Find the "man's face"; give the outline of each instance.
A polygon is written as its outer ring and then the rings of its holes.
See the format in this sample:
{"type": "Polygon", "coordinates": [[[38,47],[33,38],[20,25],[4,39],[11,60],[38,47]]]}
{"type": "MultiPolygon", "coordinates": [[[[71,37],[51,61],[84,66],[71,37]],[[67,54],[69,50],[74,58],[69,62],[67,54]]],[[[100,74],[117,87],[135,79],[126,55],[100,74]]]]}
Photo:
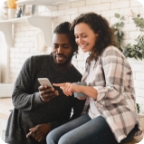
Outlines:
{"type": "Polygon", "coordinates": [[[59,66],[66,66],[70,64],[71,63],[71,59],[73,55],[73,51],[72,47],[70,43],[69,36],[66,34],[58,34],[54,33],[53,36],[53,41],[52,39],[53,44],[52,48],[53,46],[53,50],[52,53],[54,60],[55,64],[59,66]]]}

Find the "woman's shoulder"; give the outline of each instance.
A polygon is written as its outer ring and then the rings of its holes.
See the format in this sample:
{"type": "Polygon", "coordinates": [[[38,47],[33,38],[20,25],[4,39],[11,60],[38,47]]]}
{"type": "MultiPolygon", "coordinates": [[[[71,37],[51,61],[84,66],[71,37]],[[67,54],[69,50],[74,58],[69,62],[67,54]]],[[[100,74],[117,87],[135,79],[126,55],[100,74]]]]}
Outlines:
{"type": "Polygon", "coordinates": [[[112,45],[107,47],[106,47],[103,52],[101,56],[104,57],[108,56],[119,57],[125,58],[125,57],[121,51],[116,47],[112,45]]]}

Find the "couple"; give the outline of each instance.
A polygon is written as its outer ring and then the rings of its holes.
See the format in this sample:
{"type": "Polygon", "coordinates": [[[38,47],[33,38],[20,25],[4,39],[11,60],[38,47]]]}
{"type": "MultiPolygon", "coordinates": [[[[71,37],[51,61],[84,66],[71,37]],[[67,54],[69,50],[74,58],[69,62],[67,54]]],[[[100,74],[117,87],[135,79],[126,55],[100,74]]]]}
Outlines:
{"type": "Polygon", "coordinates": [[[24,143],[22,139],[25,133],[28,132],[26,141],[25,139],[25,144],[32,144],[40,142],[44,144],[43,140],[46,138],[46,144],[105,144],[115,144],[127,142],[135,135],[141,134],[136,110],[136,106],[134,89],[131,69],[126,59],[120,51],[116,47],[113,33],[107,21],[101,16],[94,13],[88,13],[86,14],[82,14],[74,20],[70,28],[69,38],[67,37],[61,37],[65,33],[61,33],[55,30],[53,38],[53,45],[52,59],[45,57],[41,60],[37,59],[42,56],[33,57],[27,60],[16,82],[16,83],[13,95],[13,101],[15,108],[10,117],[8,128],[6,132],[6,140],[11,144],[13,144],[17,135],[21,135],[20,141],[24,143]],[[87,86],[80,86],[71,83],[80,79],[80,74],[76,77],[79,73],[75,70],[72,72],[74,68],[70,62],[72,57],[73,53],[77,51],[77,44],[83,52],[89,52],[90,54],[86,61],[86,68],[81,81],[87,82],[87,86]],[[46,87],[40,86],[39,89],[40,92],[34,92],[39,85],[36,79],[41,76],[48,77],[53,84],[55,89],[51,89],[46,87]],[[85,103],[85,107],[89,104],[88,113],[78,117],[81,113],[84,101],[85,103]],[[81,92],[85,94],[85,97],[79,98],[77,99],[73,97],[73,92],[81,92]],[[70,114],[70,108],[74,107],[74,114],[72,117],[73,120],[67,123],[64,122],[64,117],[68,122],[70,114]],[[62,72],[55,79],[56,70],[62,72]],[[41,127],[47,131],[42,135],[41,133],[45,130],[40,131],[41,127]],[[54,70],[52,74],[48,71],[53,67],[54,70]],[[70,75],[64,74],[66,68],[70,75]],[[54,64],[46,66],[50,61],[54,64]],[[14,127],[16,124],[17,128],[14,134],[14,127]],[[62,43],[64,39],[69,40],[65,43],[62,43]],[[70,99],[69,103],[66,104],[62,102],[66,102],[70,99]],[[52,109],[57,109],[54,114],[52,109]],[[52,114],[51,118],[49,118],[49,114],[52,114]],[[39,125],[39,130],[35,128],[39,125]],[[63,73],[62,79],[59,78],[63,73]],[[54,123],[54,119],[56,119],[56,123],[54,123]],[[16,119],[15,122],[11,119],[16,119]],[[75,36],[75,42],[73,41],[75,36]]]}

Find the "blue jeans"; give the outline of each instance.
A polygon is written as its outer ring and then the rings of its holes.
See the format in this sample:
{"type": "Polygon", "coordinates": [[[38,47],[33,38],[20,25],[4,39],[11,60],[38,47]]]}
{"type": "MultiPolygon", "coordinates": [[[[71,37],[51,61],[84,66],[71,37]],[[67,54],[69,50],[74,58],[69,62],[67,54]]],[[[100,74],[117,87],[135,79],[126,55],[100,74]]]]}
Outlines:
{"type": "Polygon", "coordinates": [[[102,116],[92,119],[86,114],[82,116],[61,126],[51,131],[47,136],[46,140],[47,144],[118,144],[106,121],[102,116]]]}

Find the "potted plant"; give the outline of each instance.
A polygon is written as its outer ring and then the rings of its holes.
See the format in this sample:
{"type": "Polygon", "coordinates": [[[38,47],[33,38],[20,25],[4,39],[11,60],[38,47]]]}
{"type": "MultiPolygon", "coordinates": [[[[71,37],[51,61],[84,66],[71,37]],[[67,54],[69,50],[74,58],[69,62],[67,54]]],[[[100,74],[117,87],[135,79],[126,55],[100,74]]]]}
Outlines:
{"type": "Polygon", "coordinates": [[[116,22],[116,23],[112,25],[112,27],[114,31],[115,36],[117,44],[118,44],[118,48],[122,51],[125,56],[130,58],[139,59],[141,60],[144,59],[144,18],[141,18],[140,15],[138,15],[132,18],[137,28],[138,26],[140,33],[140,34],[135,40],[136,43],[132,45],[133,44],[128,44],[125,46],[122,45],[122,44],[124,33],[122,30],[122,27],[124,27],[124,17],[122,16],[119,15],[121,14],[116,13],[115,16],[118,20],[118,22],[116,22]]]}

